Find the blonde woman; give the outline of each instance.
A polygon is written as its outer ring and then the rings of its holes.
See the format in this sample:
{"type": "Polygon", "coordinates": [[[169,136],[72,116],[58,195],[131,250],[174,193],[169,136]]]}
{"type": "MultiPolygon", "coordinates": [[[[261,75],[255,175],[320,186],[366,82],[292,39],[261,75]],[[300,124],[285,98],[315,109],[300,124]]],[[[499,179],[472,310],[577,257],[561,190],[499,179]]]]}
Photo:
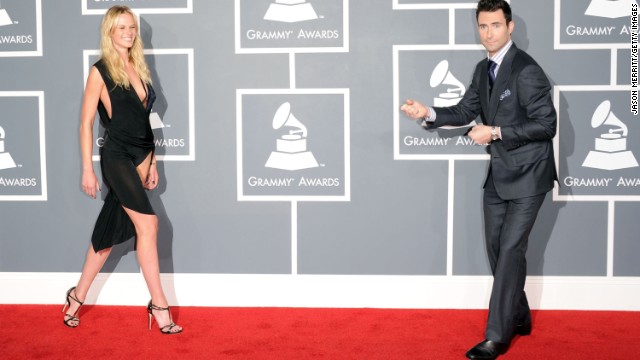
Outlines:
{"type": "Polygon", "coordinates": [[[97,219],[81,276],[77,285],[69,289],[63,309],[65,325],[74,328],[80,324],[78,313],[90,287],[109,255],[113,245],[126,241],[135,235],[137,258],[152,299],[147,306],[150,329],[154,316],[162,334],[176,334],[182,331],[181,327],[173,323],[167,301],[160,282],[157,243],[158,221],[145,191],[156,189],[159,180],[154,150],[154,137],[148,119],[155,97],[151,82],[150,73],[144,58],[142,42],[138,35],[138,23],[132,11],[127,6],[112,6],[105,15],[101,27],[101,59],[92,66],[87,80],[82,107],[80,131],[80,139],[82,162],[82,191],[94,199],[101,186],[93,170],[92,153],[94,119],[97,111],[106,130],[103,145],[100,150],[101,159],[100,164],[105,185],[109,188],[103,207],[97,219]]]}

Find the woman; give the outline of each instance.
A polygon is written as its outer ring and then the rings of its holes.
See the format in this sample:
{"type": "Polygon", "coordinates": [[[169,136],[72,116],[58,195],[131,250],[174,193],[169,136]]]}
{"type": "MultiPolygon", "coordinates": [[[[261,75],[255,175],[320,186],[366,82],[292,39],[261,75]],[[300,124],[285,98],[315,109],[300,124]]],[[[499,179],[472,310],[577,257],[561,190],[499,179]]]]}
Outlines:
{"type": "Polygon", "coordinates": [[[93,125],[97,110],[106,130],[104,143],[100,151],[101,159],[100,164],[105,184],[110,188],[96,223],[80,279],[77,285],[69,289],[63,309],[65,325],[73,328],[79,326],[78,312],[93,281],[108,257],[113,245],[123,242],[135,235],[138,260],[151,296],[147,309],[150,329],[153,316],[163,334],[176,334],[182,331],[181,327],[173,323],[167,301],[161,286],[157,248],[158,221],[145,191],[156,188],[159,180],[154,151],[154,138],[149,121],[149,115],[155,96],[151,83],[150,73],[144,58],[142,42],[138,35],[138,24],[132,11],[127,6],[112,6],[105,15],[101,27],[101,59],[92,66],[87,80],[82,107],[80,135],[82,162],[82,191],[94,199],[101,186],[94,172],[92,159],[93,125]]]}

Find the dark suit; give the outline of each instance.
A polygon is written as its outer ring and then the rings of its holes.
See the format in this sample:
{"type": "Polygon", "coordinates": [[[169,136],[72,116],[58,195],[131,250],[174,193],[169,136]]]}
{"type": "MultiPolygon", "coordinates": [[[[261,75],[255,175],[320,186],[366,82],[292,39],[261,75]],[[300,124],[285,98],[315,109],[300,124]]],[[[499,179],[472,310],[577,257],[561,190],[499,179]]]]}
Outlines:
{"type": "Polygon", "coordinates": [[[498,70],[497,78],[491,91],[487,74],[489,62],[486,58],[477,64],[470,87],[458,104],[447,108],[435,108],[436,120],[428,128],[446,125],[465,125],[479,115],[484,125],[501,127],[502,140],[492,142],[486,147],[490,157],[489,170],[484,185],[483,207],[485,220],[485,242],[494,279],[486,331],[486,339],[508,344],[513,336],[515,326],[531,321],[528,304],[524,292],[526,273],[526,253],[528,237],[546,193],[553,188],[553,181],[557,180],[552,139],[555,135],[557,118],[550,94],[550,85],[542,69],[531,57],[513,44],[506,54],[498,70]]]}

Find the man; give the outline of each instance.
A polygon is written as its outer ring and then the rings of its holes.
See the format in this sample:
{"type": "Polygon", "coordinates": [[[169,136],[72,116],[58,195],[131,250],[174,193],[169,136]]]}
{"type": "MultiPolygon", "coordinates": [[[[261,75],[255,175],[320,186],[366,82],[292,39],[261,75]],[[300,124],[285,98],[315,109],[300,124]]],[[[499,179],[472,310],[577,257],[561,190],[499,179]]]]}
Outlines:
{"type": "Polygon", "coordinates": [[[467,135],[477,144],[488,144],[487,150],[490,155],[489,170],[484,185],[483,205],[486,247],[494,279],[484,340],[469,350],[465,355],[471,359],[493,359],[506,352],[514,335],[529,335],[531,331],[530,311],[524,290],[526,274],[526,252],[529,235],[546,194],[557,180],[552,139],[555,135],[557,118],[550,94],[550,85],[542,69],[530,56],[512,44],[511,35],[514,28],[510,6],[505,0],[479,0],[476,12],[480,40],[487,51],[487,57],[476,65],[470,87],[458,104],[451,107],[428,107],[414,100],[407,100],[400,109],[409,117],[420,120],[422,127],[429,129],[446,125],[463,126],[480,116],[482,123],[471,128],[467,135]]]}

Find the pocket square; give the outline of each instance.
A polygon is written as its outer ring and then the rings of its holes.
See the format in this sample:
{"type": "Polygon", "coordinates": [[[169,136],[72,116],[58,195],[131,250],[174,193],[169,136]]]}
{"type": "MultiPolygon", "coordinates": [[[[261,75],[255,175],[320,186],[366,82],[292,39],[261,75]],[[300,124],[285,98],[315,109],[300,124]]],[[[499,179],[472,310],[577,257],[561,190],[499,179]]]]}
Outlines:
{"type": "Polygon", "coordinates": [[[506,89],[500,96],[499,100],[501,101],[507,97],[511,95],[511,93],[509,89],[506,89]]]}

